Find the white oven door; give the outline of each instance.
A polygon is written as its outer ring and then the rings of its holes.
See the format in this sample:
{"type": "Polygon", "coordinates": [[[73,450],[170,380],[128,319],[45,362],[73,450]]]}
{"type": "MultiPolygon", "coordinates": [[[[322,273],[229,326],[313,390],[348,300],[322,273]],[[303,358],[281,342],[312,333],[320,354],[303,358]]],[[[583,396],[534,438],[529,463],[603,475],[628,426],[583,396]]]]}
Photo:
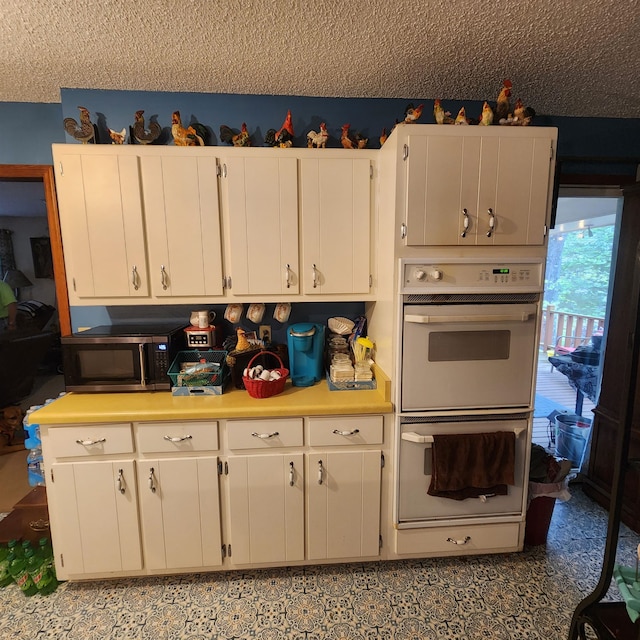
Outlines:
{"type": "Polygon", "coordinates": [[[451,421],[447,418],[433,418],[431,422],[424,422],[422,418],[404,418],[405,422],[400,425],[400,436],[397,497],[398,523],[410,527],[424,522],[487,516],[521,516],[524,508],[525,459],[528,439],[527,418],[522,413],[517,416],[453,417],[451,421]],[[507,495],[461,500],[432,496],[427,493],[431,480],[432,461],[430,437],[437,434],[458,434],[487,433],[513,430],[516,434],[515,469],[515,485],[509,486],[507,495]]]}
{"type": "Polygon", "coordinates": [[[401,385],[401,408],[403,412],[458,409],[480,409],[526,407],[530,404],[536,345],[536,322],[537,304],[530,303],[514,304],[481,304],[405,305],[403,323],[401,385]]]}

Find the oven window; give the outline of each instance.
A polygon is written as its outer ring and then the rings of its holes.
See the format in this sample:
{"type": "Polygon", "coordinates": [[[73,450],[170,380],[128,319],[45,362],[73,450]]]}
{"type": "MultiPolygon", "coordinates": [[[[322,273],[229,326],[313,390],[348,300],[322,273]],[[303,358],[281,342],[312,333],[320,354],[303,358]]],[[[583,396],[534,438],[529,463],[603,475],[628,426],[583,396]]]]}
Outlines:
{"type": "Polygon", "coordinates": [[[437,331],[429,333],[428,361],[433,362],[493,360],[505,360],[509,358],[511,334],[510,330],[489,330],[485,331],[437,331]]]}
{"type": "Polygon", "coordinates": [[[136,373],[133,356],[134,352],[129,349],[122,349],[96,350],[92,349],[84,350],[79,349],[76,354],[77,360],[79,367],[79,378],[83,380],[128,380],[136,377],[136,373]]]}

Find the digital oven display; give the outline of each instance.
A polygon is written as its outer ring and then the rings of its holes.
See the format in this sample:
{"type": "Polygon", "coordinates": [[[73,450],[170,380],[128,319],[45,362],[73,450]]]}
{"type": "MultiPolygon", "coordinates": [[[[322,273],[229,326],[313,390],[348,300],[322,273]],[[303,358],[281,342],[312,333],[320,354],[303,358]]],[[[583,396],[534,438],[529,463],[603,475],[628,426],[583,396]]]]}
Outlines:
{"type": "Polygon", "coordinates": [[[496,268],[494,269],[493,270],[493,274],[499,275],[501,274],[503,275],[511,273],[509,268],[496,268]]]}

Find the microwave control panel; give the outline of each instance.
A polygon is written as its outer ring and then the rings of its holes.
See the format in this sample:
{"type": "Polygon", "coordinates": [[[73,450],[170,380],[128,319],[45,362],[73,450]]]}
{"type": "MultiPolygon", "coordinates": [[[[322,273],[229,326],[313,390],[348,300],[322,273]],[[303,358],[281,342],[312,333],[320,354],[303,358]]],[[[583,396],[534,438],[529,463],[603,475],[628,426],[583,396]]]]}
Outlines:
{"type": "Polygon", "coordinates": [[[400,292],[405,294],[416,293],[498,293],[506,292],[523,293],[542,292],[544,283],[544,263],[542,259],[533,258],[526,260],[495,260],[457,259],[435,261],[415,259],[401,259],[400,270],[401,277],[400,292]]]}

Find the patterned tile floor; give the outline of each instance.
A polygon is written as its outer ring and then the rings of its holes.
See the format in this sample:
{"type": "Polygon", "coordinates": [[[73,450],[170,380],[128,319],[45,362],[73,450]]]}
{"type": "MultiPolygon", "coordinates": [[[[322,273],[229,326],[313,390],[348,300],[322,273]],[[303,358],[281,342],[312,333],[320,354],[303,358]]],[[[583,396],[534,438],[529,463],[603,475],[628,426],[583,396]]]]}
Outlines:
{"type": "MultiPolygon", "coordinates": [[[[523,553],[462,558],[435,559],[202,574],[183,576],[63,584],[51,596],[25,598],[14,584],[0,591],[0,639],[147,640],[199,640],[249,638],[260,640],[365,640],[488,639],[559,640],[566,638],[574,606],[595,586],[599,578],[608,514],[585,497],[578,486],[571,486],[572,500],[556,503],[546,546],[526,548],[523,553]]],[[[622,527],[618,560],[633,566],[639,537],[622,527]]],[[[614,585],[609,594],[612,599],[619,599],[614,585]]]]}

